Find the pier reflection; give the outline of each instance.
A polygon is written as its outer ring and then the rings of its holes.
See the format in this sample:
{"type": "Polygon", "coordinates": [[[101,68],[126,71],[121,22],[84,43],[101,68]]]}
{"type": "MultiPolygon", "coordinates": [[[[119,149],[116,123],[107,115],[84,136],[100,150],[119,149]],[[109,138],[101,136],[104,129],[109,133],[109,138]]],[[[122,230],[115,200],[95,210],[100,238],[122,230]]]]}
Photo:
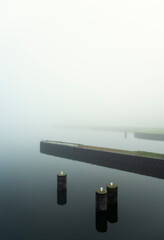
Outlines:
{"type": "Polygon", "coordinates": [[[134,156],[130,155],[126,155],[104,151],[100,151],[92,149],[87,149],[80,147],[75,147],[57,144],[52,143],[48,141],[41,141],[40,144],[40,152],[46,154],[52,155],[63,158],[79,161],[96,165],[115,169],[126,171],[153,177],[164,179],[164,160],[142,157],[134,156]]]}

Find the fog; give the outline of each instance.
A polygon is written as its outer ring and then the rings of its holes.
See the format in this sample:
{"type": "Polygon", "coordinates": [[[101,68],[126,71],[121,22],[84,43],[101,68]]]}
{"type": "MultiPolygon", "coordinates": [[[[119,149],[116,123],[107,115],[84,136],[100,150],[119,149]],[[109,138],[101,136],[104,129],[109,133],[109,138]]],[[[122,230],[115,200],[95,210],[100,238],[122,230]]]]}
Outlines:
{"type": "Polygon", "coordinates": [[[95,0],[30,0],[26,1],[18,0],[0,0],[0,112],[1,126],[40,126],[44,125],[119,126],[137,126],[164,127],[164,113],[163,109],[164,97],[164,33],[163,29],[164,17],[164,2],[160,0],[140,0],[136,1],[126,0],[118,0],[114,1],[106,0],[101,1],[95,0]]]}

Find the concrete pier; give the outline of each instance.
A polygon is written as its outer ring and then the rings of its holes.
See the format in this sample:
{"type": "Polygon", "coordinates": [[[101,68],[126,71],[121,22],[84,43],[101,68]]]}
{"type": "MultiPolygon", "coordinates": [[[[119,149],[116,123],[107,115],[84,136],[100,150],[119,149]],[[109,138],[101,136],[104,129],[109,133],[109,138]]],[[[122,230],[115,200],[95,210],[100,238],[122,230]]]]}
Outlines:
{"type": "Polygon", "coordinates": [[[41,141],[40,144],[40,152],[43,153],[52,155],[68,159],[75,160],[83,162],[97,165],[121,170],[145,175],[159,178],[164,179],[164,160],[157,159],[130,155],[118,153],[102,150],[98,150],[93,147],[88,148],[83,146],[81,148],[80,144],[63,143],[59,142],[51,141],[41,141]]]}

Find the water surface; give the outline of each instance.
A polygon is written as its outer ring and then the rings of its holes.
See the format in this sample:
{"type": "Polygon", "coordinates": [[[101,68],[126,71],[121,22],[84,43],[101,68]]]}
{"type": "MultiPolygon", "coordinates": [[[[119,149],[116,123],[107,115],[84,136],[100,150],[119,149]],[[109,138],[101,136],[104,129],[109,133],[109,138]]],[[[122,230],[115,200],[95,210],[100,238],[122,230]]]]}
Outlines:
{"type": "Polygon", "coordinates": [[[134,139],[130,133],[125,140],[124,134],[116,133],[99,132],[86,130],[58,129],[44,128],[46,129],[2,129],[0,160],[0,237],[5,240],[12,239],[80,239],[141,239],[163,239],[164,232],[163,227],[164,217],[164,210],[163,206],[164,198],[164,183],[162,179],[155,178],[108,168],[101,167],[47,155],[40,153],[39,147],[39,143],[42,138],[100,146],[115,148],[121,148],[125,147],[130,150],[144,150],[153,151],[157,150],[162,153],[163,149],[163,142],[155,141],[155,145],[151,142],[143,144],[142,140],[134,139]],[[101,225],[96,217],[95,208],[95,190],[101,186],[105,187],[111,180],[118,185],[118,207],[115,213],[117,217],[113,223],[109,222],[111,215],[105,225],[101,225]],[[65,205],[60,205],[57,198],[57,173],[62,170],[67,173],[67,196],[65,205]]]}

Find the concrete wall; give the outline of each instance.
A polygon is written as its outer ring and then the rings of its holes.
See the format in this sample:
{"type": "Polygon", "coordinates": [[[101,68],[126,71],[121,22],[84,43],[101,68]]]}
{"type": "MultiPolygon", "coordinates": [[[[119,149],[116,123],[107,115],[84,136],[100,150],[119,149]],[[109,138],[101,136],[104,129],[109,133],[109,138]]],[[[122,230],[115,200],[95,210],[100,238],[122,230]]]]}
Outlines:
{"type": "Polygon", "coordinates": [[[40,142],[40,152],[43,153],[60,157],[79,161],[106,167],[132,172],[155,177],[164,179],[164,160],[146,158],[121,154],[102,151],[95,150],[91,149],[87,149],[81,148],[62,145],[57,144],[53,143],[49,143],[48,141],[46,142],[40,142]]]}

